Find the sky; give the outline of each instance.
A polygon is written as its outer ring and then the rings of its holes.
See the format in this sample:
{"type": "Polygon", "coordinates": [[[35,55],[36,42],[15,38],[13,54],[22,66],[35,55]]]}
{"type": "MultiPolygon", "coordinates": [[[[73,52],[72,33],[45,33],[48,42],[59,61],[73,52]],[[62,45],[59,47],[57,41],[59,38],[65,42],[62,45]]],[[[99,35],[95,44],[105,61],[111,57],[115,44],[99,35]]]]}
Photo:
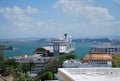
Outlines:
{"type": "Polygon", "coordinates": [[[44,38],[47,37],[54,37],[64,35],[62,34],[67,33],[69,34],[73,37],[86,37],[97,36],[95,37],[104,36],[120,36],[120,0],[0,0],[0,38],[19,38],[38,37],[44,38]]]}

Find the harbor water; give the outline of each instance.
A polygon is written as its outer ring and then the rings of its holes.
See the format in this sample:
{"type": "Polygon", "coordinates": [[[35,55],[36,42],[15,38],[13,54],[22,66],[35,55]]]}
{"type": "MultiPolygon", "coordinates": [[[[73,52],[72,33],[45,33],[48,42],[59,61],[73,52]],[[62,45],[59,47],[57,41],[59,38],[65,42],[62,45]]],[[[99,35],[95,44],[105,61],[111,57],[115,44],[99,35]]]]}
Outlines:
{"type": "MultiPolygon", "coordinates": [[[[32,55],[34,50],[39,47],[47,46],[49,44],[47,43],[40,43],[36,44],[2,44],[0,45],[11,46],[15,49],[13,50],[4,50],[4,53],[6,57],[10,57],[24,55],[32,55]]],[[[76,55],[78,59],[80,59],[84,57],[88,52],[89,54],[90,48],[92,45],[92,43],[75,43],[75,46],[76,50],[72,53],[76,55]]]]}

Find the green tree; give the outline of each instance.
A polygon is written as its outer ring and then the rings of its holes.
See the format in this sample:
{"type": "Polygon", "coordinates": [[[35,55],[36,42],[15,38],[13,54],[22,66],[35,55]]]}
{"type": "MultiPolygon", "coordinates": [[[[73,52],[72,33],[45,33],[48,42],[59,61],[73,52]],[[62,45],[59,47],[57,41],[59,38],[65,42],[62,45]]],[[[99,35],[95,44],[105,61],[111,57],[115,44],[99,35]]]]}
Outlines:
{"type": "Polygon", "coordinates": [[[28,62],[30,63],[22,63],[21,66],[24,73],[27,73],[28,71],[32,71],[31,70],[34,65],[33,62],[28,62]]]}
{"type": "Polygon", "coordinates": [[[15,60],[11,59],[6,59],[2,66],[2,73],[0,73],[4,76],[10,75],[14,73],[14,69],[19,67],[19,63],[15,62],[15,60]]]}
{"type": "Polygon", "coordinates": [[[53,74],[57,72],[57,69],[62,67],[62,65],[63,61],[71,59],[76,59],[76,55],[74,54],[64,54],[66,55],[62,55],[58,57],[54,57],[45,65],[44,69],[40,72],[39,73],[37,76],[36,78],[35,76],[35,81],[39,81],[42,80],[40,81],[48,80],[52,80],[53,78],[53,74]]]}
{"type": "Polygon", "coordinates": [[[35,79],[35,81],[39,81],[42,80],[40,81],[49,80],[53,80],[53,76],[52,72],[47,71],[43,71],[39,73],[35,79]]]}
{"type": "Polygon", "coordinates": [[[60,56],[60,60],[61,59],[65,60],[76,59],[76,55],[74,54],[67,54],[60,56]]]}
{"type": "Polygon", "coordinates": [[[26,73],[29,71],[31,71],[32,66],[33,68],[33,63],[32,62],[28,63],[20,64],[13,59],[9,59],[8,57],[8,59],[4,57],[4,54],[2,50],[0,50],[0,74],[3,76],[9,76],[14,78],[14,81],[31,81],[31,80],[28,74],[26,73]]]}
{"type": "Polygon", "coordinates": [[[44,72],[46,73],[42,73],[40,76],[41,81],[48,80],[53,80],[53,74],[50,72],[44,72]]]}
{"type": "Polygon", "coordinates": [[[57,68],[62,67],[60,60],[57,58],[56,57],[52,58],[45,66],[44,69],[45,71],[49,71],[53,73],[56,73],[57,72],[57,68]]]}
{"type": "Polygon", "coordinates": [[[76,55],[74,54],[67,54],[63,55],[60,55],[62,56],[52,58],[49,62],[45,65],[44,70],[49,71],[53,73],[56,73],[58,68],[61,68],[62,66],[62,64],[65,60],[76,59],[76,55]]]}
{"type": "Polygon", "coordinates": [[[15,68],[13,73],[13,77],[16,79],[21,76],[22,72],[22,70],[19,66],[18,68],[15,68]]]}
{"type": "Polygon", "coordinates": [[[0,62],[6,61],[5,60],[4,54],[2,50],[0,50],[0,62]]]}
{"type": "Polygon", "coordinates": [[[120,54],[117,54],[113,55],[113,58],[112,67],[120,67],[120,54]]]}
{"type": "Polygon", "coordinates": [[[4,54],[2,50],[0,50],[0,74],[3,69],[2,66],[3,68],[3,64],[5,60],[4,54]]]}

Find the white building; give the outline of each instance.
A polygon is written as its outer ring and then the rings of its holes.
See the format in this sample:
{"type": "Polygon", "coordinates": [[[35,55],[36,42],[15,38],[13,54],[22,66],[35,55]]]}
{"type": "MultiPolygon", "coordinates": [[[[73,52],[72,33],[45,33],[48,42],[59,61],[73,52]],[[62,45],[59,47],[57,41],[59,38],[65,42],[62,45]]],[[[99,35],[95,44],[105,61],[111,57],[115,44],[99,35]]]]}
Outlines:
{"type": "Polygon", "coordinates": [[[13,59],[15,59],[16,62],[23,63],[27,63],[35,61],[36,59],[40,59],[38,58],[42,56],[38,55],[33,55],[29,56],[27,55],[24,55],[20,56],[14,56],[13,59]]]}
{"type": "Polygon", "coordinates": [[[64,69],[65,68],[76,68],[89,67],[112,67],[112,56],[106,53],[90,53],[86,55],[82,60],[83,61],[77,60],[68,60],[64,61],[62,65],[64,69]]]}
{"type": "Polygon", "coordinates": [[[58,70],[57,77],[59,81],[120,81],[120,68],[59,68],[58,70]]]}
{"type": "Polygon", "coordinates": [[[15,56],[12,58],[16,60],[16,62],[23,63],[27,63],[32,62],[33,64],[33,66],[31,72],[33,73],[37,73],[41,71],[45,65],[50,59],[52,57],[42,57],[39,55],[33,55],[29,56],[26,55],[22,56],[15,56]]]}
{"type": "Polygon", "coordinates": [[[97,52],[95,53],[99,52],[100,53],[101,52],[111,54],[119,54],[120,52],[120,46],[113,46],[109,43],[103,43],[102,45],[98,45],[94,46],[91,47],[91,52],[97,52]]]}
{"type": "Polygon", "coordinates": [[[112,67],[112,61],[111,61],[108,63],[104,63],[100,64],[99,62],[99,64],[95,63],[82,63],[82,61],[78,60],[67,60],[65,61],[64,61],[62,65],[64,69],[65,68],[85,68],[92,67],[90,68],[94,67],[98,67],[99,69],[99,67],[110,68],[112,67]]]}
{"type": "Polygon", "coordinates": [[[111,67],[112,65],[112,56],[106,53],[90,53],[88,54],[83,58],[82,63],[90,64],[95,65],[101,66],[102,68],[102,66],[111,67]]]}
{"type": "Polygon", "coordinates": [[[65,61],[64,61],[62,65],[64,69],[65,68],[80,68],[78,67],[82,64],[80,60],[67,60],[65,61]]]}
{"type": "Polygon", "coordinates": [[[49,61],[51,57],[39,57],[39,59],[37,59],[34,61],[33,62],[34,66],[33,64],[34,67],[31,72],[34,73],[38,73],[44,68],[45,64],[49,61]]]}

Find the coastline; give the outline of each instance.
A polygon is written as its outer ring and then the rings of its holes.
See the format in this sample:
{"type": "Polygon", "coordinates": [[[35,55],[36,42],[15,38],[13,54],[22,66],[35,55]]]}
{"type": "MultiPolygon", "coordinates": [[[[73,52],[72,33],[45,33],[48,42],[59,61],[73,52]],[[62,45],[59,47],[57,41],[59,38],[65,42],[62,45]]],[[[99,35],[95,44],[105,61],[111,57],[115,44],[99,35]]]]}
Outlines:
{"type": "MultiPolygon", "coordinates": [[[[5,55],[5,56],[10,57],[14,56],[27,55],[25,54],[30,55],[32,55],[34,50],[39,47],[47,46],[49,44],[47,43],[37,43],[39,44],[34,43],[36,44],[1,44],[7,46],[12,46],[14,48],[18,48],[14,50],[6,50],[4,51],[5,55]]],[[[84,57],[89,51],[90,50],[90,46],[92,46],[92,43],[77,43],[76,41],[75,46],[76,50],[73,52],[72,53],[72,54],[76,54],[77,58],[80,59],[84,57]]]]}

